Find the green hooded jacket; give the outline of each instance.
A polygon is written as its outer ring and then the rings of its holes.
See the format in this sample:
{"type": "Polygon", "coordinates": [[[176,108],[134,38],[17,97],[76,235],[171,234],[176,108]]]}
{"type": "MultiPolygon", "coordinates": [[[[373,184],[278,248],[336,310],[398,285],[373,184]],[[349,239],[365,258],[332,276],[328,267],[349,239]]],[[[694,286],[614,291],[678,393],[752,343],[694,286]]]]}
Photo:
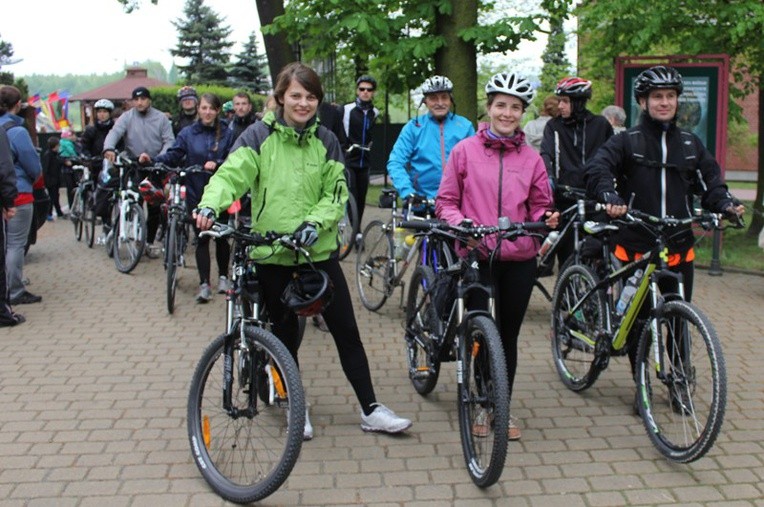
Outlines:
{"type": "MultiPolygon", "coordinates": [[[[317,224],[319,239],[309,250],[314,261],[327,260],[339,247],[338,222],[344,214],[348,193],[342,153],[336,137],[313,120],[301,132],[287,126],[271,112],[245,130],[233,145],[227,159],[216,171],[206,186],[198,208],[212,208],[218,215],[250,189],[252,206],[252,231],[260,233],[271,231],[290,234],[306,221],[317,224]]],[[[254,249],[251,253],[252,258],[266,264],[295,265],[295,253],[282,247],[273,248],[266,246],[254,249]]]]}

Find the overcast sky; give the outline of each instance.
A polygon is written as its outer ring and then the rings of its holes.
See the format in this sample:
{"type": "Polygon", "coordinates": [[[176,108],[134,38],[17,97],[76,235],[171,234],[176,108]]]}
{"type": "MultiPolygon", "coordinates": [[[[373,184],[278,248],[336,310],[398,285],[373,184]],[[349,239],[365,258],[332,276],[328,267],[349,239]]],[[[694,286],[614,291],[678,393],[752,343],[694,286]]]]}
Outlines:
{"type": "MultiPolygon", "coordinates": [[[[185,0],[159,0],[158,5],[152,5],[149,0],[143,0],[143,5],[131,14],[125,14],[122,5],[116,0],[34,0],[27,2],[8,0],[4,2],[4,13],[0,18],[0,39],[13,44],[14,58],[24,61],[3,68],[19,77],[31,74],[97,74],[119,72],[127,65],[148,60],[160,61],[169,72],[173,58],[168,51],[177,45],[177,30],[171,22],[182,17],[185,0]]],[[[259,32],[259,20],[254,0],[205,0],[205,4],[224,19],[224,23],[232,28],[231,40],[236,42],[232,54],[237,54],[253,31],[259,32]]],[[[261,39],[259,50],[264,53],[261,39]]]]}

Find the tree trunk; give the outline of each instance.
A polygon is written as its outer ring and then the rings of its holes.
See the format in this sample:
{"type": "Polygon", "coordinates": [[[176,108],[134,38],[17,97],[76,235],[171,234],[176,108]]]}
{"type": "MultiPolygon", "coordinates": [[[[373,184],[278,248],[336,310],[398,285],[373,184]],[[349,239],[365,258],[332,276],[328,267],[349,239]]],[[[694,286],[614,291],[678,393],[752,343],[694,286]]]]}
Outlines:
{"type": "Polygon", "coordinates": [[[751,224],[747,232],[748,237],[757,237],[764,224],[764,125],[761,124],[764,122],[764,75],[759,76],[759,117],[758,140],[758,164],[756,197],[753,206],[753,211],[751,220],[751,224]]]}
{"type": "MultiPolygon", "coordinates": [[[[272,85],[275,86],[275,80],[280,70],[289,63],[295,60],[291,47],[284,33],[279,33],[274,35],[263,35],[264,43],[272,85]]],[[[258,12],[260,22],[260,26],[271,24],[276,17],[284,14],[284,7],[283,0],[255,0],[258,12]]]]}
{"type": "Polygon", "coordinates": [[[477,74],[476,49],[474,45],[466,42],[458,36],[459,30],[477,25],[478,0],[462,0],[451,2],[453,11],[450,16],[437,15],[436,26],[437,33],[445,38],[445,45],[438,50],[435,56],[435,73],[441,75],[445,75],[454,83],[453,100],[458,108],[457,112],[475,123],[477,118],[478,111],[477,98],[474,92],[477,88],[477,74]]]}

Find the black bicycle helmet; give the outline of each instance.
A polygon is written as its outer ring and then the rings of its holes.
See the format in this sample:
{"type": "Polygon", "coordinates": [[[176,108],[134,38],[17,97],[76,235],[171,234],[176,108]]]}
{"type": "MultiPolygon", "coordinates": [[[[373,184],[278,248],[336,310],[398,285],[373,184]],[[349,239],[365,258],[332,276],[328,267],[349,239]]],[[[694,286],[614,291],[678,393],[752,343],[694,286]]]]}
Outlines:
{"type": "Polygon", "coordinates": [[[362,82],[366,82],[371,84],[373,89],[376,90],[377,86],[377,82],[376,79],[369,75],[363,75],[359,77],[358,77],[356,81],[356,86],[360,85],[362,82]]]}
{"type": "Polygon", "coordinates": [[[641,72],[636,79],[634,87],[634,95],[637,100],[648,96],[651,91],[657,89],[675,89],[680,96],[683,90],[683,80],[681,75],[674,68],[663,66],[655,66],[641,72]]]}
{"type": "Polygon", "coordinates": [[[178,90],[176,95],[179,102],[185,99],[189,99],[190,98],[196,100],[198,103],[198,95],[194,87],[190,86],[183,86],[178,90]]]}
{"type": "Polygon", "coordinates": [[[282,294],[281,301],[299,316],[312,316],[322,313],[332,300],[333,294],[333,285],[326,272],[320,269],[300,268],[294,275],[282,294]]]}

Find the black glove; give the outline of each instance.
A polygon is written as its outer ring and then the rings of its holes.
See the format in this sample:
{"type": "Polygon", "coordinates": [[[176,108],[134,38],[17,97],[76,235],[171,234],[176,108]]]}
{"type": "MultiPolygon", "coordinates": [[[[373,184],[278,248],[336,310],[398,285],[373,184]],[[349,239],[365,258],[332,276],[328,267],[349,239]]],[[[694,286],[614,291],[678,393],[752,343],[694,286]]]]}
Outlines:
{"type": "Polygon", "coordinates": [[[215,212],[213,209],[206,207],[202,208],[196,208],[195,212],[197,216],[201,216],[208,219],[212,221],[215,221],[217,217],[215,212]]]}
{"type": "Polygon", "coordinates": [[[305,247],[309,247],[316,243],[318,239],[318,234],[316,224],[309,222],[303,222],[295,231],[293,235],[297,243],[305,247]]]}
{"type": "Polygon", "coordinates": [[[625,201],[618,194],[614,192],[605,192],[601,194],[601,201],[608,204],[615,206],[621,206],[626,205],[625,201]]]}

